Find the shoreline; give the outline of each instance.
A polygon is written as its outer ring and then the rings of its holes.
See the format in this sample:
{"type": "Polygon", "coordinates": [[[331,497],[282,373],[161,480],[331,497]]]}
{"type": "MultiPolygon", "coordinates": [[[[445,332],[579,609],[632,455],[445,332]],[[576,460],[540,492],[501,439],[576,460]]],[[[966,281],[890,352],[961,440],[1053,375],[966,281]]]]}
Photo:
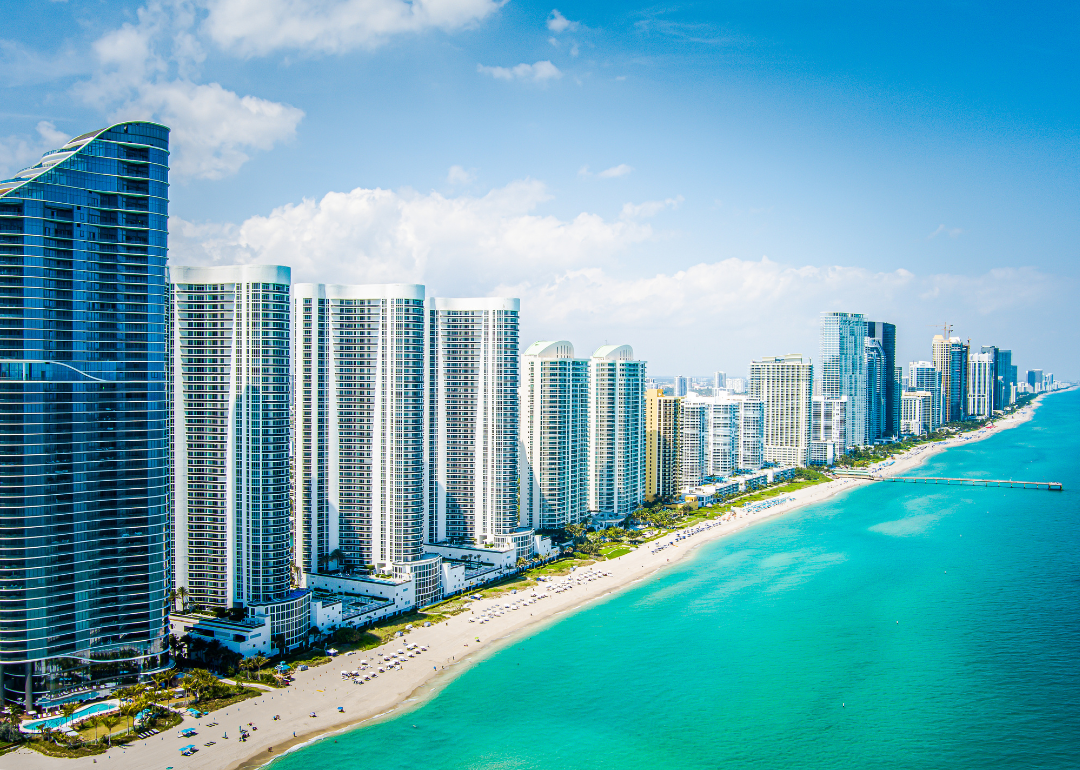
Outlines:
{"type": "MultiPolygon", "coordinates": [[[[535,633],[570,613],[625,590],[681,560],[702,545],[876,481],[872,479],[841,478],[791,492],[785,502],[753,513],[745,511],[668,534],[613,560],[598,562],[515,594],[475,601],[467,611],[427,628],[415,628],[403,637],[351,656],[339,655],[328,664],[297,673],[293,685],[237,703],[197,720],[187,719],[171,733],[194,726],[199,736],[189,739],[163,733],[93,757],[55,759],[23,747],[12,753],[23,770],[90,767],[103,762],[119,770],[170,767],[203,770],[252,770],[270,765],[276,758],[375,720],[397,717],[423,705],[473,665],[524,635],[535,633]],[[388,671],[363,686],[341,678],[340,667],[358,668],[358,661],[402,648],[407,644],[425,645],[430,649],[398,671],[388,671]],[[237,741],[235,727],[252,723],[258,726],[245,745],[237,741]],[[497,605],[503,608],[500,615],[484,623],[470,622],[497,605]],[[179,747],[193,742],[200,750],[190,757],[179,756],[179,747]],[[522,601],[535,595],[544,596],[525,606],[522,601]],[[274,714],[281,714],[281,721],[271,721],[274,714]],[[223,738],[233,726],[233,737],[223,738]]],[[[1031,420],[1045,393],[1023,409],[978,431],[911,449],[877,470],[878,477],[900,475],[951,447],[983,439],[1031,420]]]]}

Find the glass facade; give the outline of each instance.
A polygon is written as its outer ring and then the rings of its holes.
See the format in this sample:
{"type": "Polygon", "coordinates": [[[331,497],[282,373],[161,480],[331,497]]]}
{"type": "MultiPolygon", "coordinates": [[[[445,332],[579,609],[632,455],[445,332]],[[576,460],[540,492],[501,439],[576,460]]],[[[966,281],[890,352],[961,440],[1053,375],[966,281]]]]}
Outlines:
{"type": "Polygon", "coordinates": [[[133,679],[168,666],[166,600],[168,574],[165,339],[169,129],[156,124],[131,121],[77,137],[32,167],[0,183],[0,615],[0,692],[6,701],[21,701],[28,707],[133,679]]]}

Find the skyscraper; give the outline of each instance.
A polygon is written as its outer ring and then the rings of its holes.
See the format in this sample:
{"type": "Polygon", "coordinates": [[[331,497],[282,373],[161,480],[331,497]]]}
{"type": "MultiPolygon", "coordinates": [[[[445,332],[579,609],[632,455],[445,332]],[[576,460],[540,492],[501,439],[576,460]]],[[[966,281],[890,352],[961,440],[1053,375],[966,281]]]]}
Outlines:
{"type": "Polygon", "coordinates": [[[727,388],[727,376],[725,372],[721,371],[715,371],[713,378],[713,382],[714,396],[716,391],[727,388]]]}
{"type": "Polygon", "coordinates": [[[428,541],[481,545],[501,543],[519,526],[518,500],[519,434],[519,299],[503,298],[447,299],[428,299],[428,541]]]}
{"type": "Polygon", "coordinates": [[[299,646],[308,630],[308,593],[291,590],[290,527],[290,271],[288,267],[250,265],[219,267],[171,267],[170,349],[175,549],[175,586],[185,588],[194,605],[239,609],[272,617],[271,628],[277,650],[299,646]]]}
{"type": "Polygon", "coordinates": [[[645,413],[644,390],[646,363],[634,359],[633,349],[628,345],[605,345],[595,351],[589,362],[589,438],[590,448],[589,471],[589,511],[600,518],[623,518],[633,512],[644,499],[645,465],[645,413]]]}
{"type": "Polygon", "coordinates": [[[968,364],[967,385],[968,383],[966,414],[971,417],[978,419],[986,419],[992,416],[994,407],[995,373],[995,364],[996,354],[992,352],[970,354],[968,364]]]}
{"type": "Polygon", "coordinates": [[[867,337],[876,340],[881,347],[885,360],[884,366],[887,379],[884,400],[885,407],[883,437],[898,436],[900,416],[900,396],[902,388],[899,378],[893,376],[897,370],[896,357],[896,328],[894,324],[882,322],[866,321],[867,337]]]}
{"type": "Polygon", "coordinates": [[[866,396],[867,440],[872,443],[884,439],[887,435],[888,401],[891,369],[887,369],[885,353],[879,341],[868,337],[865,341],[866,371],[866,396]]]}
{"type": "Polygon", "coordinates": [[[952,337],[947,339],[942,335],[935,335],[932,344],[934,364],[942,374],[942,390],[943,394],[942,413],[942,423],[964,420],[965,416],[967,385],[968,357],[969,347],[960,338],[952,337]]]}
{"type": "Polygon", "coordinates": [[[844,434],[839,451],[845,452],[854,447],[867,444],[866,385],[866,369],[865,346],[866,325],[862,314],[839,312],[822,312],[820,324],[820,352],[818,370],[815,375],[815,387],[819,395],[825,399],[847,398],[848,402],[845,409],[844,434]]]}
{"type": "MultiPolygon", "coordinates": [[[[295,561],[304,576],[333,569],[373,567],[384,573],[412,573],[411,563],[423,561],[425,503],[424,494],[424,286],[409,284],[368,285],[298,284],[293,288],[295,379],[294,387],[295,561]]],[[[423,605],[430,597],[419,595],[416,602],[423,605]]]]}
{"type": "Polygon", "coordinates": [[[167,302],[166,262],[169,128],[152,123],[124,122],[74,138],[31,167],[0,183],[0,432],[0,702],[22,701],[26,708],[57,704],[64,690],[133,681],[168,667],[166,596],[168,578],[165,329],[167,302]]]}
{"type": "Polygon", "coordinates": [[[1014,385],[1015,369],[1011,362],[1011,350],[1006,350],[991,346],[983,346],[981,352],[986,353],[993,353],[995,362],[994,366],[995,374],[994,397],[993,410],[1002,410],[1014,402],[1014,385]]]}
{"type": "Polygon", "coordinates": [[[928,432],[936,431],[943,423],[943,413],[944,393],[942,383],[942,372],[931,362],[923,361],[909,363],[908,385],[909,390],[927,392],[931,394],[931,405],[928,413],[920,412],[920,419],[926,419],[928,432]]]}
{"type": "Polygon", "coordinates": [[[588,429],[588,360],[574,358],[574,347],[569,341],[536,341],[522,355],[520,484],[521,522],[534,530],[553,530],[583,521],[587,517],[589,452],[588,429]]]}
{"type": "Polygon", "coordinates": [[[812,363],[804,361],[802,355],[791,354],[784,356],[763,358],[750,364],[749,391],[751,397],[764,403],[763,429],[764,461],[784,465],[806,466],[809,461],[813,387],[812,363]]]}
{"type": "Polygon", "coordinates": [[[688,382],[686,377],[681,375],[674,376],[673,385],[673,395],[676,397],[686,396],[688,392],[688,382]]]}
{"type": "Polygon", "coordinates": [[[661,388],[646,391],[646,476],[645,491],[646,499],[650,501],[666,498],[677,494],[680,475],[679,466],[679,447],[680,409],[683,399],[672,396],[665,396],[661,388]]]}

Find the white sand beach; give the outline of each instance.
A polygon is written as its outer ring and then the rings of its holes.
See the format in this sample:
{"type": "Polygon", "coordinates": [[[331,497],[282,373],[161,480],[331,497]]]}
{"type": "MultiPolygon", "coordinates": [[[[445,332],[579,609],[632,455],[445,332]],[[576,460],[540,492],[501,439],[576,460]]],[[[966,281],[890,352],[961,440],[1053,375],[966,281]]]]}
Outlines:
{"type": "MultiPolygon", "coordinates": [[[[874,481],[859,479],[839,479],[792,492],[787,501],[755,513],[746,512],[694,527],[694,534],[674,533],[618,558],[575,570],[570,576],[554,578],[542,587],[476,602],[472,610],[427,628],[418,628],[383,647],[337,658],[328,664],[298,673],[292,686],[261,695],[195,720],[187,717],[181,726],[99,756],[74,759],[50,758],[25,748],[0,758],[0,767],[26,770],[103,767],[118,770],[164,770],[168,768],[202,770],[259,767],[289,749],[315,739],[332,740],[337,731],[415,703],[479,657],[481,651],[632,584],[685,557],[696,546],[874,481]],[[401,670],[388,671],[360,686],[342,678],[342,669],[358,669],[360,659],[373,660],[406,647],[406,643],[426,646],[428,651],[406,658],[401,670]],[[239,727],[250,723],[258,728],[246,743],[239,742],[239,727]],[[194,756],[182,757],[178,749],[192,743],[200,749],[194,756]],[[179,738],[179,730],[194,726],[199,734],[193,738],[179,738]],[[477,621],[483,613],[492,617],[483,623],[477,621]]],[[[955,438],[910,450],[880,471],[883,476],[903,473],[950,446],[982,439],[1031,419],[1038,402],[969,436],[955,438]]]]}

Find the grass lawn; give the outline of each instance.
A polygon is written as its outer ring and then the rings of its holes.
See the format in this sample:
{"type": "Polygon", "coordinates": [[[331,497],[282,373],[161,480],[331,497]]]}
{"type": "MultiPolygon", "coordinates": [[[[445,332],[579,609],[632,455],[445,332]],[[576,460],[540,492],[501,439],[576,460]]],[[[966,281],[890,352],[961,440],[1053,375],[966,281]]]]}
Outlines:
{"type": "Polygon", "coordinates": [[[601,553],[608,559],[613,559],[624,555],[630,553],[633,549],[624,545],[620,545],[609,549],[601,549],[601,553]]]}

